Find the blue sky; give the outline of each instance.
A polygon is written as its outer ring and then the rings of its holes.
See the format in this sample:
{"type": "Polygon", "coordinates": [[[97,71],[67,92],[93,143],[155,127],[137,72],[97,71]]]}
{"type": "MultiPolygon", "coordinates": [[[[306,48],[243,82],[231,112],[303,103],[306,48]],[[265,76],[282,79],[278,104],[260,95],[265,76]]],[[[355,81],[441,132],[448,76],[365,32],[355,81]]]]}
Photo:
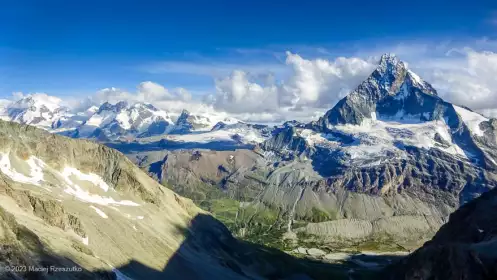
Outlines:
{"type": "Polygon", "coordinates": [[[151,80],[168,88],[185,87],[195,95],[211,91],[214,86],[214,79],[229,75],[230,71],[240,69],[256,74],[260,72],[273,72],[277,77],[290,75],[285,63],[285,50],[310,59],[317,57],[357,56],[362,57],[384,51],[395,51],[394,46],[407,46],[422,42],[429,45],[457,41],[476,40],[482,38],[493,40],[497,34],[497,2],[490,0],[465,1],[461,0],[443,1],[439,0],[401,1],[226,1],[105,1],[34,1],[18,0],[14,1],[2,1],[0,11],[0,96],[8,96],[14,91],[47,93],[62,96],[85,96],[105,87],[117,87],[133,91],[140,82],[151,80]]]}

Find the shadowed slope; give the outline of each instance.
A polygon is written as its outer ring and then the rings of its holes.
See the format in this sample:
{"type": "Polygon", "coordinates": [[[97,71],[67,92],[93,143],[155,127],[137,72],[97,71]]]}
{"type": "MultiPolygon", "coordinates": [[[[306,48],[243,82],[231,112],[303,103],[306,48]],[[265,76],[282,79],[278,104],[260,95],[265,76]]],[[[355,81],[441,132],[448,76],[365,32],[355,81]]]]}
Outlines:
{"type": "Polygon", "coordinates": [[[434,238],[407,258],[387,270],[390,279],[442,279],[446,280],[455,279],[497,279],[497,214],[497,190],[495,189],[466,204],[451,215],[448,223],[441,227],[434,238]]]}

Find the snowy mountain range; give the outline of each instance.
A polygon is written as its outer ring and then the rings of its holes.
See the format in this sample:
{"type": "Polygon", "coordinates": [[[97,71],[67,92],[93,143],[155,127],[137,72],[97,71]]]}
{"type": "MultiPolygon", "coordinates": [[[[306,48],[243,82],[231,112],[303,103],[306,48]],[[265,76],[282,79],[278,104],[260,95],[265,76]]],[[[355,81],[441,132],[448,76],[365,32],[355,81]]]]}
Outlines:
{"type": "Polygon", "coordinates": [[[116,141],[141,141],[147,137],[162,138],[175,142],[191,142],[230,141],[256,144],[260,143],[264,147],[281,151],[306,150],[310,153],[325,147],[335,152],[340,151],[341,156],[347,164],[364,165],[373,164],[379,160],[388,160],[393,155],[401,157],[405,154],[401,147],[410,146],[428,149],[435,148],[457,157],[497,168],[492,149],[482,148],[481,143],[494,142],[493,133],[494,121],[464,107],[451,104],[438,97],[436,90],[408,68],[406,64],[393,55],[385,54],[381,58],[377,68],[368,78],[318,120],[307,124],[291,121],[277,127],[249,124],[224,115],[191,113],[184,109],[180,115],[172,114],[145,103],[129,103],[122,101],[115,104],[105,103],[76,112],[62,105],[62,99],[42,94],[28,95],[14,101],[3,100],[0,104],[0,119],[37,126],[52,132],[75,138],[87,138],[105,142],[116,141]]]}
{"type": "Polygon", "coordinates": [[[400,157],[405,155],[403,147],[408,146],[428,149],[435,148],[453,156],[497,168],[493,150],[482,147],[482,143],[494,143],[493,131],[495,122],[467,108],[451,104],[438,97],[436,90],[408,68],[406,64],[393,55],[384,54],[374,72],[351,93],[341,100],[320,119],[307,124],[291,121],[277,127],[249,124],[224,115],[191,113],[184,109],[180,115],[172,114],[145,103],[129,103],[122,101],[115,104],[105,103],[76,112],[62,105],[62,99],[42,94],[28,95],[14,101],[3,100],[0,104],[0,119],[37,126],[52,132],[75,138],[87,138],[106,142],[113,141],[137,141],[151,137],[162,137],[170,141],[189,142],[230,141],[259,144],[269,149],[282,151],[307,150],[307,156],[324,147],[339,154],[346,164],[363,165],[374,164],[381,160],[391,159],[393,155],[400,157]]]}
{"type": "Polygon", "coordinates": [[[43,95],[29,95],[15,101],[2,100],[0,111],[0,119],[18,122],[24,124],[34,125],[46,129],[53,129],[55,124],[64,119],[70,118],[74,115],[70,113],[68,108],[61,105],[61,100],[58,98],[41,94],[43,95]]]}
{"type": "MultiPolygon", "coordinates": [[[[298,239],[299,244],[318,242],[325,247],[368,241],[402,245],[406,248],[417,247],[430,238],[447,219],[448,215],[472,199],[497,186],[497,122],[462,106],[452,104],[439,97],[435,89],[409,69],[406,64],[393,55],[383,55],[372,74],[319,119],[309,123],[290,121],[276,127],[257,128],[261,141],[253,148],[226,148],[221,145],[216,146],[198,145],[179,151],[167,142],[157,148],[149,143],[140,147],[114,145],[160,182],[173,186],[174,190],[195,200],[206,200],[220,190],[226,198],[235,200],[241,204],[233,215],[236,219],[228,221],[234,231],[242,231],[245,236],[258,236],[258,232],[271,232],[282,238],[298,239]],[[305,236],[313,236],[311,240],[299,240],[299,232],[305,236]],[[250,213],[257,213],[244,217],[247,207],[251,207],[250,213]]],[[[212,131],[227,132],[244,126],[240,124],[220,124],[212,131]]],[[[195,133],[187,137],[199,137],[195,133]]]]}
{"type": "MultiPolygon", "coordinates": [[[[61,105],[61,99],[44,95],[27,95],[16,101],[4,100],[0,103],[0,119],[37,126],[51,132],[75,138],[82,138],[93,139],[104,142],[115,141],[131,141],[159,135],[174,135],[173,139],[180,139],[183,135],[194,134],[205,134],[198,137],[202,139],[221,140],[227,138],[233,141],[237,138],[242,139],[246,138],[250,141],[261,142],[268,137],[262,139],[253,135],[254,133],[260,136],[258,130],[266,127],[246,124],[234,118],[212,113],[191,113],[184,109],[180,115],[169,113],[146,103],[135,103],[131,104],[123,101],[112,104],[106,102],[98,106],[92,106],[85,110],[75,112],[66,107],[61,105]],[[245,133],[250,135],[244,137],[245,133]]],[[[196,141],[187,137],[177,141],[196,141]]]]}

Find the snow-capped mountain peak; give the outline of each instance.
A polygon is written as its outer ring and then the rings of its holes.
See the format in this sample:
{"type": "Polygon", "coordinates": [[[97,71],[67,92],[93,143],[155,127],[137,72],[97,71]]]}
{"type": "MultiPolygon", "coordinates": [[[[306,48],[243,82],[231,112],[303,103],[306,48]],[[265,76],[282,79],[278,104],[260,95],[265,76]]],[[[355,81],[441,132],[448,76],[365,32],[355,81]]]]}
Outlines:
{"type": "Polygon", "coordinates": [[[95,113],[89,117],[87,121],[75,131],[77,137],[91,138],[96,137],[110,140],[115,139],[126,138],[132,135],[132,137],[139,136],[148,136],[166,133],[171,129],[173,122],[167,113],[154,107],[153,105],[145,103],[135,103],[131,105],[125,101],[121,101],[114,104],[107,102],[101,105],[95,113]]]}
{"type": "Polygon", "coordinates": [[[37,125],[42,128],[49,129],[64,116],[69,115],[69,109],[61,105],[62,99],[44,94],[39,93],[37,94],[32,94],[24,96],[18,100],[13,102],[7,102],[2,109],[1,116],[2,114],[2,119],[10,120],[25,124],[37,125]]]}
{"type": "Polygon", "coordinates": [[[103,111],[107,111],[118,112],[128,107],[128,103],[125,101],[121,101],[115,104],[112,104],[108,102],[103,103],[99,108],[98,111],[98,113],[102,113],[103,111]]]}
{"type": "Polygon", "coordinates": [[[386,53],[381,56],[378,66],[376,70],[381,73],[384,74],[393,74],[407,68],[405,63],[398,58],[395,54],[390,53],[386,53]]]}
{"type": "Polygon", "coordinates": [[[338,102],[321,120],[323,126],[342,124],[361,124],[365,119],[388,118],[395,118],[401,120],[405,118],[414,118],[420,120],[426,120],[438,117],[434,112],[437,104],[444,101],[438,97],[436,92],[431,85],[422,80],[417,74],[407,68],[407,64],[402,61],[392,54],[385,54],[381,58],[377,67],[367,79],[363,82],[352,92],[347,96],[338,102]]]}
{"type": "Polygon", "coordinates": [[[194,131],[209,131],[214,127],[220,122],[227,124],[235,124],[241,121],[234,118],[224,116],[211,113],[192,113],[185,109],[182,112],[177,119],[175,124],[174,133],[188,133],[194,131]]]}
{"type": "Polygon", "coordinates": [[[493,151],[497,142],[495,134],[497,121],[493,121],[468,109],[454,105],[440,98],[430,84],[424,81],[395,56],[388,53],[382,57],[376,70],[352,92],[341,100],[317,122],[313,122],[303,127],[289,127],[282,129],[280,133],[265,143],[265,147],[272,150],[283,150],[287,149],[300,152],[307,152],[319,147],[335,152],[339,151],[343,160],[353,165],[364,166],[381,161],[387,161],[394,157],[398,159],[407,157],[407,147],[427,150],[436,149],[458,159],[463,159],[487,168],[497,168],[496,155],[493,151]]]}

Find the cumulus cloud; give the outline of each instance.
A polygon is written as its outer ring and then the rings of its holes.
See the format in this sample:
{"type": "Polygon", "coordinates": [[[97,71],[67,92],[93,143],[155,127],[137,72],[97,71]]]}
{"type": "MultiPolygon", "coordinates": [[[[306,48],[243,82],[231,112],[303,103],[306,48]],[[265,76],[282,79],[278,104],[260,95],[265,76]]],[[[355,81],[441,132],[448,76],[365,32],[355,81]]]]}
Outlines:
{"type": "Polygon", "coordinates": [[[414,66],[425,80],[431,83],[438,91],[441,97],[450,102],[466,106],[476,111],[486,114],[493,112],[497,107],[497,53],[488,51],[481,51],[479,52],[469,48],[448,52],[446,56],[441,58],[435,59],[430,63],[423,63],[414,66]]]}
{"type": "Polygon", "coordinates": [[[205,105],[192,101],[192,96],[190,92],[183,88],[175,88],[170,90],[159,84],[149,81],[139,83],[135,92],[130,92],[114,87],[102,89],[83,100],[76,98],[69,100],[70,107],[76,111],[83,110],[91,106],[98,106],[104,102],[108,102],[112,104],[122,101],[126,101],[131,104],[141,102],[150,103],[159,108],[169,111],[174,114],[179,112],[183,109],[195,108],[205,106],[205,105]]]}
{"type": "Polygon", "coordinates": [[[293,118],[298,117],[307,119],[314,117],[312,113],[317,109],[328,109],[353,89],[373,71],[375,63],[357,58],[351,58],[339,57],[332,61],[323,59],[307,60],[296,54],[287,52],[286,66],[291,68],[291,74],[289,78],[277,83],[272,75],[252,77],[250,73],[239,70],[233,71],[230,76],[216,80],[216,94],[210,97],[216,109],[239,114],[265,113],[266,116],[271,115],[275,118],[293,118]],[[256,83],[257,78],[264,81],[256,83]]]}
{"type": "MultiPolygon", "coordinates": [[[[292,119],[307,121],[320,117],[338,101],[350,92],[373,71],[379,57],[386,49],[380,52],[346,57],[308,59],[298,54],[287,52],[285,61],[277,68],[286,75],[273,75],[274,71],[269,66],[264,73],[261,67],[254,69],[247,68],[242,70],[231,69],[231,74],[223,66],[224,77],[214,77],[214,86],[211,91],[201,95],[193,95],[185,88],[168,88],[163,85],[150,81],[141,82],[134,91],[130,92],[114,88],[102,89],[83,102],[73,99],[72,103],[75,108],[85,108],[105,102],[116,103],[123,100],[130,102],[148,102],[173,114],[178,114],[183,108],[193,112],[222,114],[253,122],[279,122],[292,119]]],[[[487,40],[481,40],[474,44],[479,48],[454,47],[449,44],[444,44],[437,46],[424,45],[418,46],[400,46],[390,49],[399,51],[399,57],[408,63],[409,67],[437,89],[441,97],[450,102],[466,106],[487,115],[497,116],[497,48],[497,43],[487,40]]],[[[20,98],[25,95],[19,93],[15,98],[20,98]]],[[[320,53],[330,56],[332,52],[320,53]]],[[[45,100],[51,100],[46,95],[45,100]]]]}
{"type": "Polygon", "coordinates": [[[139,84],[138,89],[138,95],[139,97],[144,99],[145,100],[155,100],[172,99],[173,95],[163,86],[159,84],[150,81],[146,81],[139,84]]]}
{"type": "Polygon", "coordinates": [[[216,94],[211,98],[215,108],[232,113],[256,113],[272,111],[278,109],[278,88],[271,82],[267,85],[262,85],[251,81],[252,77],[249,74],[239,70],[235,70],[230,76],[216,80],[215,84],[216,94]]]}
{"type": "MultiPolygon", "coordinates": [[[[63,99],[43,93],[37,93],[25,94],[22,92],[15,92],[11,94],[14,101],[26,98],[30,98],[36,102],[36,103],[45,105],[48,108],[52,110],[57,107],[65,105],[63,99]]],[[[19,107],[23,108],[31,105],[27,102],[15,103],[10,103],[10,101],[4,100],[1,102],[3,105],[8,104],[12,108],[19,107]]]]}
{"type": "MultiPolygon", "coordinates": [[[[216,92],[214,104],[216,109],[238,114],[250,119],[272,119],[276,120],[293,119],[307,120],[316,118],[315,112],[324,112],[349,93],[374,70],[378,56],[370,56],[365,58],[355,57],[339,57],[332,60],[320,59],[306,59],[297,54],[287,52],[286,65],[292,69],[291,75],[286,79],[277,83],[273,81],[269,83],[258,83],[252,80],[249,73],[238,71],[233,72],[231,76],[216,81],[216,92]]],[[[497,116],[497,53],[492,51],[476,50],[469,48],[451,48],[447,49],[447,45],[420,49],[411,56],[406,54],[399,59],[405,59],[411,69],[436,88],[442,98],[453,103],[466,106],[476,111],[489,116],[497,116]],[[436,49],[437,56],[429,57],[430,49],[436,49]],[[439,54],[444,47],[446,51],[439,54]]],[[[484,42],[486,46],[490,46],[490,42],[484,42]]]]}
{"type": "Polygon", "coordinates": [[[323,59],[307,60],[298,55],[287,52],[286,64],[293,68],[293,74],[289,80],[284,83],[282,87],[280,99],[282,104],[291,107],[316,107],[321,108],[330,107],[350,92],[372,72],[375,67],[375,65],[369,61],[353,57],[352,58],[338,57],[334,61],[330,61],[323,59]]]}

